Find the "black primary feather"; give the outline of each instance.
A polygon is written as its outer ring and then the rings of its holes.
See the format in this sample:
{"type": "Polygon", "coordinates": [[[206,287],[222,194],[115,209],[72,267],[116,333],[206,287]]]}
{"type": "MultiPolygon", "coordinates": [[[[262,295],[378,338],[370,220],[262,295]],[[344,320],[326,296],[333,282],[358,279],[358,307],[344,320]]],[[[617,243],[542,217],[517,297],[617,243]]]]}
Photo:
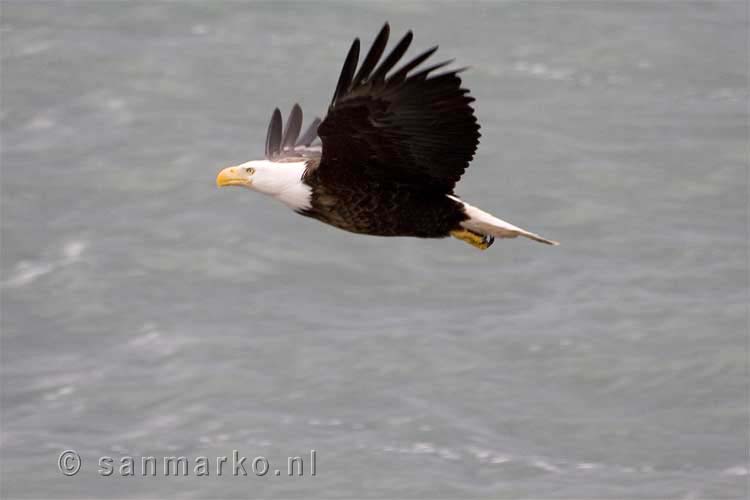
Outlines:
{"type": "Polygon", "coordinates": [[[276,107],[272,114],[271,120],[268,127],[265,146],[265,156],[269,161],[279,155],[282,135],[282,120],[280,110],[276,107]]]}
{"type": "Polygon", "coordinates": [[[303,118],[303,113],[299,104],[295,103],[290,112],[285,126],[281,146],[281,152],[293,149],[296,141],[301,129],[303,118]]]}
{"type": "Polygon", "coordinates": [[[386,58],[383,62],[375,71],[369,79],[374,82],[379,82],[384,80],[387,74],[398,62],[410,45],[413,38],[413,33],[409,30],[406,35],[402,38],[396,46],[386,58]]]}
{"type": "Polygon", "coordinates": [[[394,84],[402,82],[406,77],[409,71],[410,71],[423,62],[433,54],[438,48],[438,46],[434,46],[413,59],[402,67],[395,73],[389,78],[389,83],[394,84]]]}
{"type": "Polygon", "coordinates": [[[451,59],[433,65],[423,69],[418,72],[411,75],[410,74],[409,78],[414,81],[427,79],[428,74],[436,70],[454,62],[455,60],[451,59]]]}
{"type": "Polygon", "coordinates": [[[318,127],[322,120],[318,117],[316,117],[299,139],[294,147],[301,146],[309,147],[313,141],[317,138],[318,133],[318,127]]]}
{"type": "Polygon", "coordinates": [[[362,81],[367,79],[382,55],[384,51],[388,41],[390,30],[389,24],[385,23],[374,41],[353,81],[353,85],[359,85],[362,81]]]}
{"type": "Polygon", "coordinates": [[[348,53],[343,67],[333,96],[332,103],[336,101],[339,96],[344,94],[350,88],[352,80],[358,61],[360,45],[359,39],[355,38],[348,53]]]}

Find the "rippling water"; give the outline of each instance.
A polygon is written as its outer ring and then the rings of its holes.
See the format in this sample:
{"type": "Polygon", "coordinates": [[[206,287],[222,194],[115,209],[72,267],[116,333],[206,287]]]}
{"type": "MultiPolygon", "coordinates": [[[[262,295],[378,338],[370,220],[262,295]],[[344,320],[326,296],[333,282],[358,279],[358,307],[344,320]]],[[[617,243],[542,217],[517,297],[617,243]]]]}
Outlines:
{"type": "Polygon", "coordinates": [[[741,498],[747,494],[748,351],[747,12],[746,2],[572,2],[297,4],[158,2],[2,2],[2,498],[323,497],[741,498]],[[261,156],[269,111],[300,101],[309,117],[326,109],[344,52],[356,34],[368,42],[386,19],[396,34],[414,28],[416,50],[440,42],[442,55],[472,67],[462,76],[476,98],[483,136],[479,154],[457,190],[467,201],[562,243],[557,249],[525,241],[503,241],[483,254],[455,240],[384,239],[351,235],[295,215],[269,199],[240,190],[216,190],[213,182],[220,167],[261,156]],[[96,473],[98,456],[230,456],[233,449],[276,462],[317,450],[316,477],[102,478],[96,473]],[[79,475],[65,478],[55,465],[60,451],[71,448],[84,458],[79,475]]]}

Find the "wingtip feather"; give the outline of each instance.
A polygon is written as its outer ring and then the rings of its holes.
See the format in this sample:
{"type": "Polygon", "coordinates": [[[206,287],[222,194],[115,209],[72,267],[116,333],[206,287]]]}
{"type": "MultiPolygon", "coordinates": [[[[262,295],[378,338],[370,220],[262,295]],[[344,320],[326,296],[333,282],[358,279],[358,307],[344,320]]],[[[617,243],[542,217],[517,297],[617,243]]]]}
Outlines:
{"type": "Polygon", "coordinates": [[[280,150],[282,135],[282,120],[281,113],[278,107],[275,107],[272,113],[267,132],[265,148],[265,156],[269,160],[277,156],[280,150]]]}

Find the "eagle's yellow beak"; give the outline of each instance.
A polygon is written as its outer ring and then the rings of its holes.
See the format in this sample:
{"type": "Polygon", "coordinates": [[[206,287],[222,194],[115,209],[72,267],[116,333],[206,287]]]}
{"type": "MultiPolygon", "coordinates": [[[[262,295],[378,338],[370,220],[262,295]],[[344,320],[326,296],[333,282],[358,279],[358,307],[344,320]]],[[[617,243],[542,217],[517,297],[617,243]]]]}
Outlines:
{"type": "Polygon", "coordinates": [[[223,169],[217,176],[216,181],[218,187],[231,186],[247,186],[251,185],[250,174],[243,168],[235,166],[223,169]]]}

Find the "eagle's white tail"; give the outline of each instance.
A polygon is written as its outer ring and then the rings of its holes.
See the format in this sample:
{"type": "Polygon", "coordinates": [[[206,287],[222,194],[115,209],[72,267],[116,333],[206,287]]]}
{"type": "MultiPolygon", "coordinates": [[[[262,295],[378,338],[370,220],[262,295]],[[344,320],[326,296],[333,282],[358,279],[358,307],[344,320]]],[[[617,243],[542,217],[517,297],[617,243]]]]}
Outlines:
{"type": "Polygon", "coordinates": [[[453,196],[448,196],[456,201],[463,204],[465,211],[469,218],[461,224],[463,228],[485,235],[489,235],[500,238],[514,238],[520,235],[536,241],[552,245],[559,245],[558,242],[547,239],[497,218],[492,215],[453,196]]]}

